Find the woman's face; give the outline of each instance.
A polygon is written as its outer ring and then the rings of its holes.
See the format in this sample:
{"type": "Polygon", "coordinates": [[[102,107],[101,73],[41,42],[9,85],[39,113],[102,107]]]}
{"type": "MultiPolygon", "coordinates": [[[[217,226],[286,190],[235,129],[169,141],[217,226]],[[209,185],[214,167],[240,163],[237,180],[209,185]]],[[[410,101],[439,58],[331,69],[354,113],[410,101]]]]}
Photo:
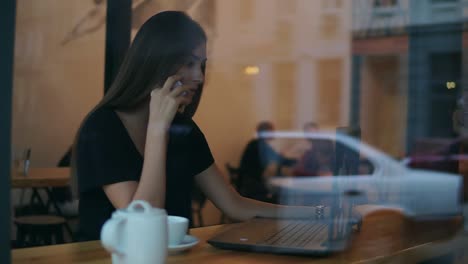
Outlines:
{"type": "Polygon", "coordinates": [[[202,68],[204,68],[207,60],[206,55],[206,45],[207,44],[203,43],[196,48],[192,53],[183,66],[178,70],[176,74],[183,77],[181,81],[184,85],[189,85],[191,91],[184,95],[183,96],[187,97],[189,100],[188,104],[190,104],[199,87],[200,84],[204,82],[204,76],[202,68]]]}

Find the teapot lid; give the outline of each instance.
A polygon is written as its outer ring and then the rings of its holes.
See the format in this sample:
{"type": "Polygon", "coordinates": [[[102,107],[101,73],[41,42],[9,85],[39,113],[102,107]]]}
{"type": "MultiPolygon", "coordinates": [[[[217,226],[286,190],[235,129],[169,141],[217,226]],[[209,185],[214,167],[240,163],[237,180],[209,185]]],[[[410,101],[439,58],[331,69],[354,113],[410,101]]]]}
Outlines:
{"type": "Polygon", "coordinates": [[[152,207],[147,201],[141,200],[133,200],[128,206],[128,207],[123,210],[119,210],[120,212],[134,214],[134,213],[141,214],[147,214],[166,215],[166,211],[164,209],[152,207]]]}

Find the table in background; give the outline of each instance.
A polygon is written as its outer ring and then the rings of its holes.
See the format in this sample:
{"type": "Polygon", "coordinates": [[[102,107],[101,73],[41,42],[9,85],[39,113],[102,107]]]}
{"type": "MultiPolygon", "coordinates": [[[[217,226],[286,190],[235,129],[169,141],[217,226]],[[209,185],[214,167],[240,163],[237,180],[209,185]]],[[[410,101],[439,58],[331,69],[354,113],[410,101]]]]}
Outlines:
{"type": "Polygon", "coordinates": [[[65,187],[69,186],[70,181],[71,177],[71,172],[70,168],[66,167],[53,167],[49,168],[30,168],[27,176],[15,170],[12,170],[11,181],[11,188],[30,188],[34,191],[31,196],[30,202],[34,202],[34,199],[38,199],[40,203],[47,207],[49,207],[42,200],[38,192],[38,189],[44,189],[48,195],[48,199],[58,214],[61,215],[62,213],[54,197],[51,187],[65,187]]]}
{"type": "Polygon", "coordinates": [[[53,167],[49,168],[30,168],[27,176],[22,173],[12,169],[11,182],[11,188],[34,188],[57,187],[64,187],[68,186],[70,181],[71,175],[71,171],[69,167],[53,167]]]}
{"type": "MultiPolygon", "coordinates": [[[[448,229],[440,223],[436,223],[436,229],[445,230],[451,232],[432,232],[434,224],[427,226],[429,233],[416,234],[418,229],[399,220],[397,216],[393,215],[390,223],[384,223],[378,217],[365,220],[363,227],[353,240],[349,249],[344,252],[326,257],[298,256],[279,255],[216,249],[205,242],[216,233],[231,227],[236,224],[222,225],[191,229],[190,233],[200,239],[200,243],[193,248],[181,254],[169,256],[167,263],[211,263],[215,264],[222,263],[228,264],[241,263],[318,263],[324,264],[357,262],[362,263],[418,263],[424,260],[442,257],[455,258],[458,262],[451,263],[464,263],[468,260],[468,256],[461,255],[468,249],[468,235],[461,231],[455,234],[452,229],[448,229]]],[[[13,263],[29,263],[33,264],[42,263],[52,264],[59,263],[111,263],[110,255],[104,250],[99,241],[85,242],[24,249],[17,249],[12,251],[12,257],[13,263]]]]}
{"type": "MultiPolygon", "coordinates": [[[[47,212],[52,205],[57,215],[63,216],[63,214],[52,191],[52,187],[69,187],[71,176],[71,169],[68,167],[51,167],[49,168],[30,168],[27,175],[24,175],[22,171],[12,170],[11,179],[11,188],[25,189],[29,188],[33,189],[29,203],[33,205],[34,200],[38,200],[39,204],[44,207],[47,212]],[[38,191],[39,189],[43,189],[47,195],[47,202],[43,201],[38,191]]],[[[70,226],[66,223],[65,227],[70,235],[73,235],[70,226]]]]}

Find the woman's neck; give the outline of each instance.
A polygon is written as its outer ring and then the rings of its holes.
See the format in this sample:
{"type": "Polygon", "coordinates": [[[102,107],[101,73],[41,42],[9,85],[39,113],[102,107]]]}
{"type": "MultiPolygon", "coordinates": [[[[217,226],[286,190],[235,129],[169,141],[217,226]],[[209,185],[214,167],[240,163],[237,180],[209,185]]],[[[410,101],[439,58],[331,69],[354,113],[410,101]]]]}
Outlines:
{"type": "Polygon", "coordinates": [[[134,108],[130,110],[116,110],[117,115],[119,116],[135,146],[142,156],[144,152],[145,147],[146,135],[146,131],[148,126],[149,114],[149,104],[145,103],[140,106],[134,108]]]}
{"type": "Polygon", "coordinates": [[[133,124],[137,124],[135,123],[142,125],[147,123],[149,119],[149,102],[144,102],[139,105],[130,109],[121,110],[117,110],[120,116],[121,115],[131,119],[133,124]]]}

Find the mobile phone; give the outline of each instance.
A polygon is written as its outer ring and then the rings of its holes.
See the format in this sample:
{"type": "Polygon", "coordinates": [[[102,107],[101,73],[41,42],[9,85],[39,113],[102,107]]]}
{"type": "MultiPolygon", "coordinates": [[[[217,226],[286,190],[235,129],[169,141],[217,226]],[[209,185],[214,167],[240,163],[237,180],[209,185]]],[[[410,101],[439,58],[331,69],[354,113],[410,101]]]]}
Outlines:
{"type": "Polygon", "coordinates": [[[171,90],[173,90],[178,87],[183,85],[181,81],[176,81],[173,86],[171,90]]]}
{"type": "MultiPolygon", "coordinates": [[[[183,85],[184,84],[180,81],[179,81],[175,82],[175,83],[172,89],[174,89],[178,87],[183,85]]],[[[181,93],[182,96],[184,96],[188,94],[185,90],[184,92],[181,93]]]]}

